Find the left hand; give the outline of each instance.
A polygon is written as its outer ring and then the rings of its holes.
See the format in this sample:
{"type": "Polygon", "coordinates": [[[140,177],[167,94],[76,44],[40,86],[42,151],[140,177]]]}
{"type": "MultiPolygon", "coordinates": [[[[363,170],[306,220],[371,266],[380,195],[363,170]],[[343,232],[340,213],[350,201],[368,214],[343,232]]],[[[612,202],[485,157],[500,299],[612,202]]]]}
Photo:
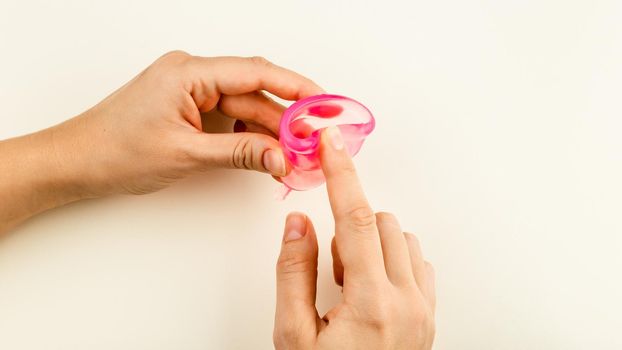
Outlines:
{"type": "Polygon", "coordinates": [[[273,64],[262,58],[221,57],[209,58],[192,56],[183,52],[175,51],[164,55],[136,77],[97,105],[79,116],[49,130],[53,136],[56,157],[87,197],[96,197],[112,193],[126,193],[141,194],[156,191],[187,175],[215,168],[235,168],[250,169],[268,173],[278,177],[286,175],[287,166],[277,140],[269,135],[278,135],[278,124],[284,107],[260,92],[264,90],[287,100],[294,100],[324,92],[321,88],[305,77],[273,64]],[[206,112],[218,107],[224,114],[245,121],[248,132],[217,134],[209,134],[202,131],[201,112],[206,112]]]}
{"type": "Polygon", "coordinates": [[[262,94],[263,89],[286,100],[295,100],[324,92],[316,84],[301,75],[275,65],[262,58],[219,57],[213,58],[195,57],[183,52],[175,51],[164,55],[133,79],[91,109],[59,125],[31,134],[0,142],[0,234],[28,218],[45,210],[78,200],[116,193],[144,194],[158,190],[185,176],[217,167],[250,169],[269,173],[276,177],[285,176],[288,170],[283,154],[275,137],[284,107],[262,94]],[[247,132],[210,134],[202,132],[201,112],[206,112],[218,107],[224,114],[245,122],[247,132]]]}

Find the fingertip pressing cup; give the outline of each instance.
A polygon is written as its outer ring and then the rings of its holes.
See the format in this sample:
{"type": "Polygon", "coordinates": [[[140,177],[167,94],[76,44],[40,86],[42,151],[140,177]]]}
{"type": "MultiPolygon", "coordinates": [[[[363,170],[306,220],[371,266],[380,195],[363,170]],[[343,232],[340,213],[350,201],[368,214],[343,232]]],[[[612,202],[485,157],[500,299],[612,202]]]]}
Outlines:
{"type": "Polygon", "coordinates": [[[354,156],[360,149],[365,139],[373,130],[375,126],[375,121],[373,115],[364,105],[350,98],[337,95],[323,94],[305,98],[296,102],[286,109],[280,122],[279,138],[284,154],[291,166],[291,172],[286,176],[281,178],[284,186],[277,194],[277,198],[284,199],[291,190],[302,191],[312,189],[324,183],[325,179],[321,167],[319,157],[319,147],[321,131],[330,126],[338,126],[342,134],[346,147],[350,155],[354,156]]]}

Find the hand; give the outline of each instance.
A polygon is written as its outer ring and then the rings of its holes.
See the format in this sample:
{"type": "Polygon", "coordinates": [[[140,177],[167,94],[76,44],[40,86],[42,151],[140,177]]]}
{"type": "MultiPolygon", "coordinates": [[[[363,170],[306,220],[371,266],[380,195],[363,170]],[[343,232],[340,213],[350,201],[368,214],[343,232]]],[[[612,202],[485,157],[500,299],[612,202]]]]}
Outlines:
{"type": "Polygon", "coordinates": [[[73,201],[116,193],[142,194],[158,190],[183,177],[217,167],[251,169],[269,173],[276,177],[287,175],[288,168],[277,140],[278,126],[284,107],[263,94],[263,90],[287,100],[294,100],[324,92],[315,83],[293,72],[277,66],[261,58],[218,57],[214,58],[194,57],[182,52],[171,52],[160,58],[136,77],[97,105],[80,115],[61,124],[36,133],[0,142],[0,233],[6,231],[32,215],[73,201]],[[209,134],[202,131],[201,112],[206,112],[218,107],[224,114],[242,121],[246,132],[217,134],[209,134]]]}
{"type": "Polygon", "coordinates": [[[58,158],[76,174],[82,188],[92,197],[112,193],[125,193],[142,194],[158,190],[177,180],[190,174],[214,168],[241,168],[266,172],[276,176],[284,176],[288,170],[277,140],[269,135],[278,135],[278,126],[284,107],[272,100],[260,91],[265,90],[286,100],[294,100],[324,92],[315,83],[293,72],[275,65],[262,58],[217,57],[213,58],[196,57],[182,52],[172,52],[163,56],[132,80],[87,112],[53,129],[58,158]],[[218,107],[225,115],[245,121],[249,132],[218,134],[202,133],[201,112],[206,112],[218,107]]]}
{"type": "Polygon", "coordinates": [[[345,149],[338,127],[326,129],[322,135],[320,156],[335,222],[335,236],[332,249],[335,281],[342,286],[343,300],[326,314],[323,318],[319,317],[315,305],[317,270],[317,241],[313,226],[307,217],[299,213],[292,213],[287,218],[281,252],[277,266],[277,302],[274,335],[276,349],[430,349],[433,343],[435,298],[434,273],[430,264],[424,261],[415,235],[403,233],[396,218],[388,213],[374,213],[368,204],[361,188],[351,160],[345,149]]]}

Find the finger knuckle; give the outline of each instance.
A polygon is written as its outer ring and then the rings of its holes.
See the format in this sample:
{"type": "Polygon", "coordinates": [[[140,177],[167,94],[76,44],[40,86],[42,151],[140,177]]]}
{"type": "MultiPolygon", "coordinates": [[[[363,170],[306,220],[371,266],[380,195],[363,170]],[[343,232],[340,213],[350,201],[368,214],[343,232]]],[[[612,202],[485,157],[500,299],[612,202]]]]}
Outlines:
{"type": "Polygon", "coordinates": [[[297,252],[283,252],[277,262],[277,273],[280,279],[288,279],[293,276],[303,273],[316,272],[317,268],[315,261],[311,256],[297,252]]]}
{"type": "Polygon", "coordinates": [[[386,224],[397,225],[398,220],[394,214],[387,212],[379,212],[375,214],[376,216],[376,222],[380,224],[386,224]]]}
{"type": "Polygon", "coordinates": [[[434,318],[431,312],[426,308],[419,308],[412,313],[411,312],[410,318],[408,321],[411,327],[419,330],[423,334],[435,334],[435,323],[434,318]]]}
{"type": "Polygon", "coordinates": [[[349,218],[351,224],[356,228],[368,228],[376,224],[376,217],[373,211],[369,206],[365,205],[361,205],[355,207],[351,209],[346,213],[346,217],[349,218]]]}
{"type": "Polygon", "coordinates": [[[435,269],[433,265],[430,262],[426,261],[424,262],[426,271],[432,276],[436,275],[435,274],[435,269]]]}
{"type": "Polygon", "coordinates": [[[230,161],[231,167],[241,169],[252,169],[252,165],[254,160],[253,143],[251,139],[245,137],[239,139],[236,143],[234,147],[230,161]]]}
{"type": "Polygon", "coordinates": [[[182,51],[171,51],[161,56],[141,74],[151,80],[154,84],[162,86],[179,83],[179,77],[182,76],[181,70],[190,60],[192,56],[182,51]]]}
{"type": "Polygon", "coordinates": [[[230,113],[234,114],[230,112],[237,106],[235,102],[235,99],[228,95],[224,95],[219,98],[219,99],[217,103],[217,107],[219,111],[220,111],[226,115],[230,113]]]}
{"type": "Polygon", "coordinates": [[[419,308],[417,307],[418,308],[413,308],[409,315],[408,314],[408,319],[410,324],[419,328],[427,323],[427,318],[426,313],[419,308]]]}
{"type": "Polygon", "coordinates": [[[366,309],[359,309],[359,316],[372,331],[382,337],[391,337],[394,333],[396,325],[402,326],[406,325],[420,334],[424,338],[433,337],[435,330],[435,325],[433,313],[427,306],[415,301],[406,304],[396,301],[400,297],[386,292],[379,291],[386,298],[381,298],[367,304],[366,309]]]}
{"type": "Polygon", "coordinates": [[[250,59],[252,63],[257,65],[260,66],[269,66],[272,64],[269,60],[262,56],[251,56],[250,59]]]}
{"type": "Polygon", "coordinates": [[[179,50],[173,50],[175,51],[170,51],[161,56],[156,62],[163,66],[175,66],[183,63],[188,61],[192,56],[186,52],[179,50]]]}
{"type": "Polygon", "coordinates": [[[162,55],[162,58],[167,58],[180,57],[188,57],[191,55],[186,52],[182,50],[172,50],[162,55]]]}
{"type": "Polygon", "coordinates": [[[413,234],[408,232],[405,232],[404,235],[405,238],[408,243],[414,247],[419,247],[420,245],[419,239],[413,234]]]}
{"type": "Polygon", "coordinates": [[[352,162],[341,162],[334,167],[329,167],[323,171],[325,171],[325,175],[327,179],[336,178],[334,179],[341,178],[357,178],[357,173],[355,168],[352,162]]]}
{"type": "Polygon", "coordinates": [[[351,162],[349,162],[345,164],[342,164],[340,169],[339,170],[340,173],[345,177],[355,177],[357,173],[353,163],[351,162]]]}
{"type": "Polygon", "coordinates": [[[396,314],[394,309],[394,305],[387,302],[377,302],[372,306],[370,308],[370,314],[366,318],[369,327],[373,329],[377,332],[382,333],[392,329],[396,319],[396,314]]]}

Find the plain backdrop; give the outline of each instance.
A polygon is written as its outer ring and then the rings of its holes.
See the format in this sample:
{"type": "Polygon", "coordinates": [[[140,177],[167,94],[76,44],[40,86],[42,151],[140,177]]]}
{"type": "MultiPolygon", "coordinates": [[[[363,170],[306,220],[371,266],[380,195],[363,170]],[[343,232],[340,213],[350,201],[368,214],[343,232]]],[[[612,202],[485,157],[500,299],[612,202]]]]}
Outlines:
{"type": "MultiPolygon", "coordinates": [[[[377,126],[355,161],[373,209],[392,211],[400,218],[403,228],[419,235],[426,258],[436,266],[438,297],[436,349],[622,349],[622,140],[622,1],[570,1],[566,0],[350,2],[330,1],[0,1],[0,138],[8,138],[52,126],[85,110],[119,87],[168,50],[181,49],[197,55],[260,55],[312,78],[328,91],[353,97],[367,105],[377,117],[377,126]]],[[[277,184],[267,175],[241,171],[215,171],[154,194],[134,197],[122,196],[76,203],[40,215],[0,238],[0,349],[271,349],[275,292],[274,273],[286,213],[295,209],[307,213],[317,226],[320,248],[318,307],[323,314],[340,298],[339,290],[332,282],[329,244],[334,231],[324,187],[275,202],[272,196],[277,184]]],[[[8,206],[12,198],[0,198],[8,206]]]]}

